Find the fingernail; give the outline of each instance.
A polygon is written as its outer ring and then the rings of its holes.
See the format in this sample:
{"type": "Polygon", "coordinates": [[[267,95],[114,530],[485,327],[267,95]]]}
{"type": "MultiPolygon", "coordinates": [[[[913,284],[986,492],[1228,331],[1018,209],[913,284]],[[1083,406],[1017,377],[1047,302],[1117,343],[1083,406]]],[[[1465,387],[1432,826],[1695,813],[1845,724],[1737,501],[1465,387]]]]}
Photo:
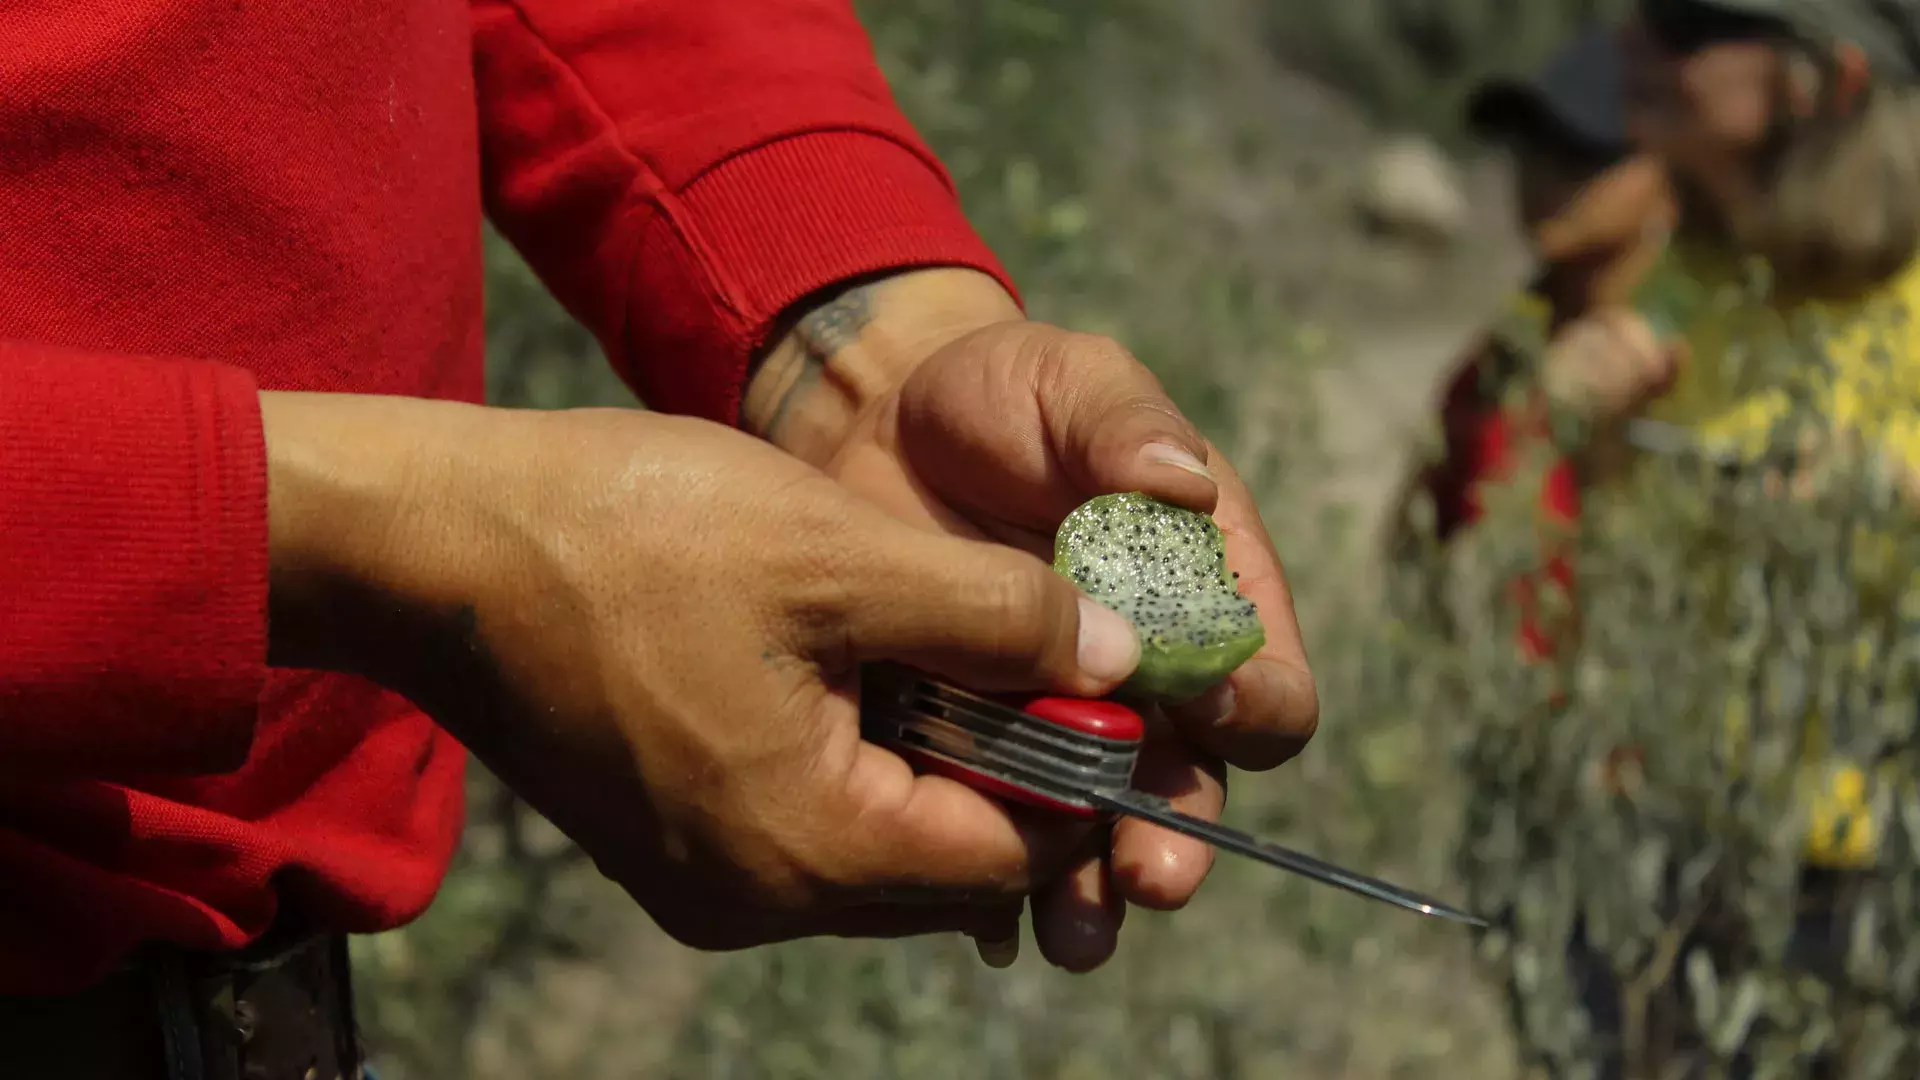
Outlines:
{"type": "Polygon", "coordinates": [[[1077,662],[1083,673],[1103,681],[1119,681],[1131,674],[1139,661],[1140,647],[1134,628],[1124,617],[1086,596],[1079,597],[1079,621],[1077,645],[1077,662]]]}
{"type": "Polygon", "coordinates": [[[1178,446],[1164,443],[1152,443],[1143,450],[1143,456],[1148,463],[1175,467],[1210,480],[1214,479],[1213,475],[1204,463],[1190,452],[1178,446]]]}
{"type": "Polygon", "coordinates": [[[978,954],[983,963],[994,969],[1003,970],[1011,967],[1018,958],[1019,950],[1019,938],[1012,938],[1004,940],[990,940],[976,937],[975,942],[978,954]]]}

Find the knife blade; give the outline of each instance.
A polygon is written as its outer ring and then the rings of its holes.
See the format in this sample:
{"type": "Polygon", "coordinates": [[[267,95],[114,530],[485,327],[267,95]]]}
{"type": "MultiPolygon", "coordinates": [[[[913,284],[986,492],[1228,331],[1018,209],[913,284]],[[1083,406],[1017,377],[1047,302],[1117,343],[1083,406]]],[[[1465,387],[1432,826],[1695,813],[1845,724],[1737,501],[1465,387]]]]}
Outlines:
{"type": "Polygon", "coordinates": [[[1411,911],[1485,929],[1488,921],[1440,901],[1216,823],[1211,823],[1175,810],[1166,799],[1131,789],[1116,793],[1093,793],[1090,799],[1104,809],[1150,823],[1203,841],[1220,848],[1371,899],[1411,911]]]}
{"type": "Polygon", "coordinates": [[[1142,716],[1114,701],[1046,697],[1010,702],[971,692],[911,670],[885,665],[868,670],[862,689],[863,735],[937,772],[990,795],[1059,813],[1087,816],[1106,814],[1132,817],[1206,842],[1212,846],[1405,910],[1484,929],[1486,920],[1440,901],[1283,846],[1177,811],[1167,800],[1132,787],[1132,773],[1147,729],[1142,716]]]}

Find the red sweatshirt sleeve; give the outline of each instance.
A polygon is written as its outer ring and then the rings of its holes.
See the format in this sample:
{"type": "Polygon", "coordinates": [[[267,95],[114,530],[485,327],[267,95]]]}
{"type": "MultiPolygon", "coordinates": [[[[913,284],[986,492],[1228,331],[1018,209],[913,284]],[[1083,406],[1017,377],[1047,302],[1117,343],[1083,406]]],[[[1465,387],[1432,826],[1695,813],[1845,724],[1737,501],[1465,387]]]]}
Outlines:
{"type": "Polygon", "coordinates": [[[91,776],[225,772],[245,762],[266,667],[267,521],[265,459],[254,381],[244,370],[204,363],[108,356],[0,341],[0,771],[81,772],[91,776]]]}
{"type": "Polygon", "coordinates": [[[643,399],[654,408],[736,423],[747,365],[782,310],[821,287],[859,274],[911,266],[950,265],[975,267],[1012,283],[964,218],[947,175],[898,110],[848,0],[473,0],[477,82],[488,213],[569,310],[593,331],[643,399]]]}

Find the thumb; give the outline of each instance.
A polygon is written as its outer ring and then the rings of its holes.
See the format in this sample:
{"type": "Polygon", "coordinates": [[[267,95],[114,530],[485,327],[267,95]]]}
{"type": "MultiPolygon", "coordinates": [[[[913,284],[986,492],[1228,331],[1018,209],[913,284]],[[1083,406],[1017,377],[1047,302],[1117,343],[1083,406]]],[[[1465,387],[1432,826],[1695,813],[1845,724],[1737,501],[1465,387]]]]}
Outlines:
{"type": "Polygon", "coordinates": [[[1084,492],[1140,491],[1201,512],[1212,512],[1219,493],[1209,465],[1209,445],[1169,398],[1157,378],[1119,343],[1096,335],[1060,332],[1048,345],[1038,367],[1036,391],[1054,453],[1075,485],[1084,492]]]}
{"type": "Polygon", "coordinates": [[[842,613],[847,644],[856,662],[895,661],[940,674],[979,690],[1046,689],[1088,697],[1104,696],[1133,672],[1141,651],[1133,628],[1122,616],[1096,603],[1036,557],[1006,546],[931,534],[892,524],[877,534],[865,557],[844,580],[854,582],[842,613]]]}

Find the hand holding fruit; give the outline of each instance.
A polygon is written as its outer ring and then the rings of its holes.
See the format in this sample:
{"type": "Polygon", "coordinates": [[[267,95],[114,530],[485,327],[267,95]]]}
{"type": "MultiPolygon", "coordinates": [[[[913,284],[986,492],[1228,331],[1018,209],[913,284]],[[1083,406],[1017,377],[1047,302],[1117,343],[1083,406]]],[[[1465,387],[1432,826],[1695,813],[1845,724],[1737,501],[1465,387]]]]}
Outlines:
{"type": "Polygon", "coordinates": [[[1089,834],[1085,825],[1019,814],[951,780],[914,776],[902,759],[860,740],[855,671],[863,661],[898,660],[980,688],[1102,696],[1131,674],[1139,654],[1133,630],[1027,552],[910,527],[850,493],[817,470],[738,432],[703,422],[629,411],[515,412],[397,398],[263,394],[271,480],[273,661],[360,674],[408,695],[581,846],[676,939],[704,948],[731,948],[817,934],[883,936],[957,930],[1004,939],[1035,883],[1056,878],[1089,834]]]}
{"type": "MultiPolygon", "coordinates": [[[[963,270],[954,277],[903,275],[831,304],[830,333],[802,326],[797,336],[839,384],[873,389],[844,410],[844,430],[833,438],[808,442],[828,473],[906,521],[952,536],[992,540],[1050,557],[1056,527],[1093,495],[1136,491],[1212,516],[1223,535],[1226,562],[1263,625],[1265,643],[1223,683],[1188,706],[1173,709],[1143,752],[1135,782],[1195,815],[1216,820],[1224,805],[1225,762],[1249,769],[1269,769],[1298,752],[1317,724],[1317,701],[1282,568],[1249,493],[1226,461],[1185,421],[1152,374],[1115,342],[1027,320],[992,280],[963,270]]],[[[1212,864],[1208,846],[1130,821],[1118,826],[1110,850],[1092,850],[1068,878],[1035,900],[1036,930],[1048,959],[1075,970],[1094,967],[1111,954],[1126,902],[1175,909],[1189,900],[1212,864]]],[[[781,407],[756,408],[751,394],[748,410],[778,419],[781,407]]],[[[791,382],[771,363],[768,385],[791,382]]]]}

